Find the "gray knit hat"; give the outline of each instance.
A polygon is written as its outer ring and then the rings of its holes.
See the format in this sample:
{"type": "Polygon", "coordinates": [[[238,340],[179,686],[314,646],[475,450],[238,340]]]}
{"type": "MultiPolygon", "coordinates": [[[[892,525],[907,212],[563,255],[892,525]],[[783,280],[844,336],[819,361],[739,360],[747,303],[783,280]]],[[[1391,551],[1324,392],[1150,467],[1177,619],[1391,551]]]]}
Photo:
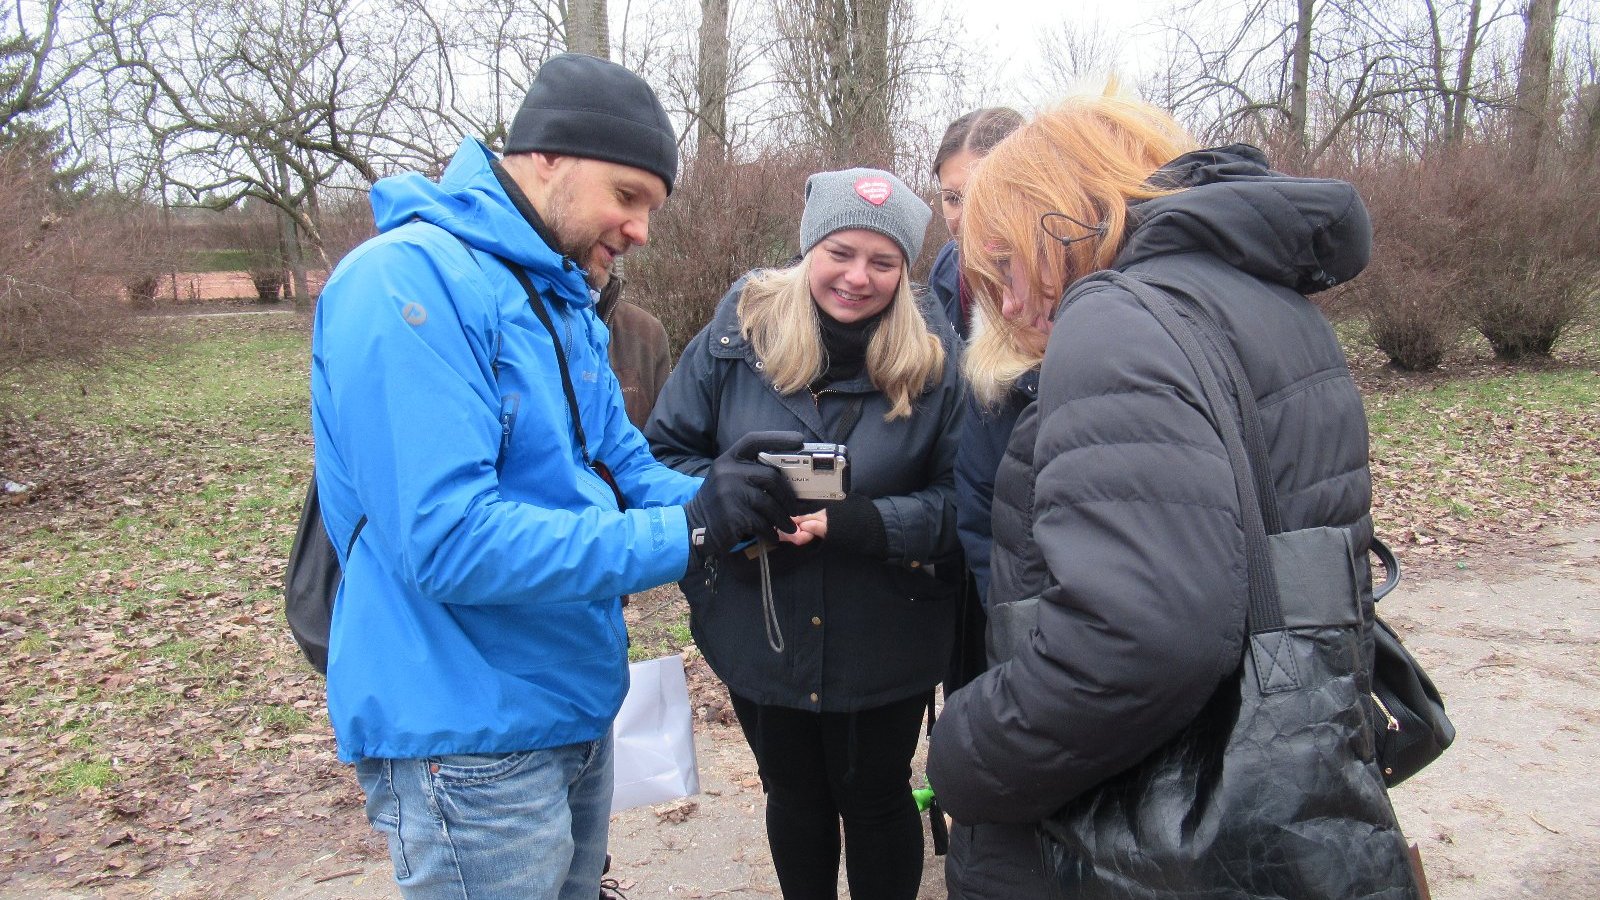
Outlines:
{"type": "Polygon", "coordinates": [[[806,183],[805,204],[800,227],[801,253],[808,253],[818,243],[832,233],[848,229],[866,229],[878,232],[892,239],[904,253],[908,266],[917,259],[932,212],[931,207],[891,173],[875,169],[855,168],[811,175],[806,183]]]}
{"type": "Polygon", "coordinates": [[[670,119],[652,89],[638,75],[619,65],[584,54],[566,53],[550,58],[540,69],[512,123],[504,148],[507,153],[542,152],[603,160],[645,170],[661,177],[669,193],[673,189],[678,160],[676,137],[670,119]]]}

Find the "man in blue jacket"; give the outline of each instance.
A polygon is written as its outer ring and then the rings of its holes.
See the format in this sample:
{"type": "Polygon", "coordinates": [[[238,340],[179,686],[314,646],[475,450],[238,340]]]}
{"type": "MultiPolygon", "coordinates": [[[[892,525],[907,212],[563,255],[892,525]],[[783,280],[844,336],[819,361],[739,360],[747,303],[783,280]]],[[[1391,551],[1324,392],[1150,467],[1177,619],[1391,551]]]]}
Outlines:
{"type": "Polygon", "coordinates": [[[657,464],[629,419],[607,356],[608,332],[594,314],[593,299],[618,256],[647,241],[649,216],[667,200],[678,166],[674,130],[653,91],[632,72],[596,58],[566,53],[542,67],[511,127],[502,160],[473,138],[465,141],[437,183],[413,173],[379,181],[370,194],[379,233],[340,262],[321,295],[314,330],[311,391],[317,479],[325,524],[345,572],[330,632],[327,699],[341,759],[355,764],[371,823],[388,838],[397,881],[406,897],[594,898],[598,894],[612,791],[610,726],[627,688],[627,641],[618,596],[679,579],[691,564],[769,526],[789,531],[787,486],[774,470],[749,460],[757,447],[749,441],[719,461],[703,482],[657,464]]]}

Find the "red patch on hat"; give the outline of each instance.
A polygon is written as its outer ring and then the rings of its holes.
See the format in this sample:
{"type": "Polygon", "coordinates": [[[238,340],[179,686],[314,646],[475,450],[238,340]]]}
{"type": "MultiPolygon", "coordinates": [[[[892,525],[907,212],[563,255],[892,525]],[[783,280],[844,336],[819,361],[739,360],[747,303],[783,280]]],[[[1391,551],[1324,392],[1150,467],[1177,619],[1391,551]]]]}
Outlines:
{"type": "Polygon", "coordinates": [[[876,206],[882,206],[892,193],[892,188],[889,182],[883,178],[868,176],[857,180],[854,186],[856,193],[864,199],[876,206]]]}

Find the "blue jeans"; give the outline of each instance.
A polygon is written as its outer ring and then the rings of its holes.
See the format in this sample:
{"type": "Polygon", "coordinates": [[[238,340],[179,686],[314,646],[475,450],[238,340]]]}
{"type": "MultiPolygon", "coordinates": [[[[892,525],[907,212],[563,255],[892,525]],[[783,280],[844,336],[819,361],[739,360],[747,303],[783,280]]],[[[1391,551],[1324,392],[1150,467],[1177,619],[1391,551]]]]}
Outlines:
{"type": "Polygon", "coordinates": [[[604,864],[613,787],[612,740],[609,734],[597,741],[542,750],[490,755],[449,755],[420,759],[361,759],[356,766],[370,824],[387,838],[397,884],[406,900],[491,900],[496,897],[535,900],[595,900],[604,864]]]}

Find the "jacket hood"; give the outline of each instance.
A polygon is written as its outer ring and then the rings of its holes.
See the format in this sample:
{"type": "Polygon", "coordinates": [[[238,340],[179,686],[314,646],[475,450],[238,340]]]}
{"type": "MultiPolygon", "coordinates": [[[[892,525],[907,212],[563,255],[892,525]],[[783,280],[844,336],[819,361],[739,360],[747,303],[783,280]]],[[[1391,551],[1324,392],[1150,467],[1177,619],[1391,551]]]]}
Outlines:
{"type": "Polygon", "coordinates": [[[1305,295],[1351,280],[1365,268],[1371,253],[1371,227],[1367,212],[1354,186],[1342,181],[1291,177],[1272,170],[1260,150],[1248,145],[1237,144],[1187,153],[1157,171],[1150,182],[1179,192],[1132,205],[1129,236],[1113,267],[1120,269],[1154,256],[1201,250],[1211,252],[1231,265],[1263,280],[1287,286],[1305,295]]]}
{"type": "Polygon", "coordinates": [[[378,231],[388,231],[418,218],[444,229],[470,246],[522,264],[537,281],[543,279],[557,288],[555,293],[572,306],[588,305],[592,300],[582,269],[547,245],[502,189],[491,167],[493,155],[482,142],[470,138],[463,142],[437,183],[416,172],[382,179],[372,187],[371,202],[378,231]]]}

